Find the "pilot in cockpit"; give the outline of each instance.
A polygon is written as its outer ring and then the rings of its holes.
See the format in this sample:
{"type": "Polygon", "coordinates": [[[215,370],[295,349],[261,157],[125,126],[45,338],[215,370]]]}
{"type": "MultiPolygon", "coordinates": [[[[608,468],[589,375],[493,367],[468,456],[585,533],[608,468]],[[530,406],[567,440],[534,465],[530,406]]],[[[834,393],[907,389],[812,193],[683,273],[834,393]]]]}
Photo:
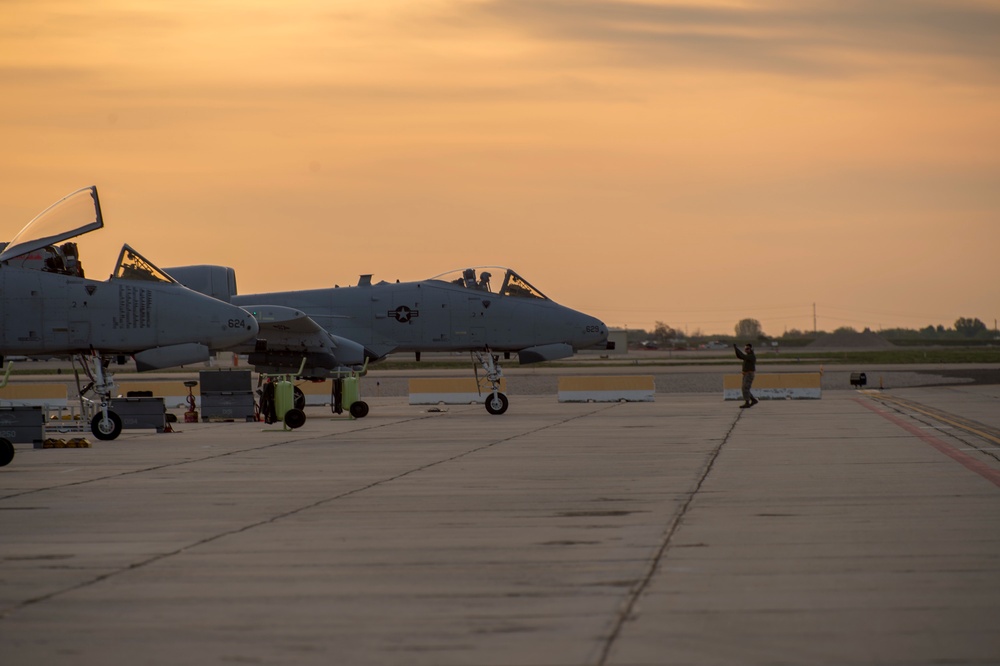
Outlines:
{"type": "Polygon", "coordinates": [[[491,291],[490,282],[491,275],[488,271],[483,271],[480,275],[479,288],[485,291],[491,291]]]}
{"type": "Polygon", "coordinates": [[[45,272],[49,272],[78,277],[85,277],[82,264],[79,260],[79,255],[76,243],[65,243],[61,246],[53,245],[48,245],[34,252],[27,253],[19,258],[21,267],[45,272]]]}

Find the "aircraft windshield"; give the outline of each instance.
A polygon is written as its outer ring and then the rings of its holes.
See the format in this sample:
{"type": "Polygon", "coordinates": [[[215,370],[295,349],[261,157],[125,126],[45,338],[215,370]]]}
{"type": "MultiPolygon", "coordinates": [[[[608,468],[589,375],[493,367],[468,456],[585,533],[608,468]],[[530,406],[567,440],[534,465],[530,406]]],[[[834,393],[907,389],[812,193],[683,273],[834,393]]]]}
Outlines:
{"type": "Polygon", "coordinates": [[[0,262],[29,253],[102,227],[103,221],[96,187],[90,186],[76,191],[53,204],[30,221],[11,241],[0,255],[0,262]]]}
{"type": "Polygon", "coordinates": [[[126,244],[122,249],[112,278],[149,281],[168,283],[175,283],[174,279],[146,259],[126,244]]]}
{"type": "Polygon", "coordinates": [[[518,275],[512,271],[508,271],[508,275],[504,287],[503,294],[507,296],[511,296],[533,298],[547,300],[547,297],[518,275]]]}
{"type": "Polygon", "coordinates": [[[463,270],[457,270],[430,278],[472,289],[494,293],[498,293],[507,296],[548,300],[546,296],[517,274],[511,269],[493,266],[467,268],[463,270]]]}

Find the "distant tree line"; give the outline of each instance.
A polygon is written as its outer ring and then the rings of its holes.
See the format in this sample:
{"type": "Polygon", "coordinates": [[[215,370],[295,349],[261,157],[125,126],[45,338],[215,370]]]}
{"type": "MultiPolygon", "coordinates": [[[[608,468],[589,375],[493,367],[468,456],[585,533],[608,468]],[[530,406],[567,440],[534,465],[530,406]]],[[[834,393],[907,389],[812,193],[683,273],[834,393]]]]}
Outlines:
{"type": "MultiPolygon", "coordinates": [[[[764,332],[760,321],[753,318],[744,318],[735,324],[732,337],[724,334],[708,335],[697,329],[690,335],[661,321],[656,322],[653,330],[630,329],[627,335],[630,343],[651,342],[661,346],[673,346],[677,347],[694,346],[711,340],[730,341],[782,341],[786,343],[806,343],[824,334],[828,331],[802,331],[794,328],[786,331],[780,336],[769,336],[764,332]]],[[[877,330],[878,335],[890,341],[986,341],[997,339],[997,331],[990,328],[978,318],[961,317],[955,321],[952,328],[946,328],[942,325],[931,325],[917,329],[897,328],[877,330]]],[[[858,333],[852,326],[836,328],[832,333],[858,333]]]]}
{"type": "Polygon", "coordinates": [[[968,318],[962,317],[955,321],[953,328],[946,328],[941,325],[929,325],[918,330],[904,329],[890,329],[879,331],[879,334],[888,339],[899,338],[916,338],[932,340],[948,340],[969,339],[988,340],[996,337],[997,332],[991,329],[978,318],[968,318]]]}

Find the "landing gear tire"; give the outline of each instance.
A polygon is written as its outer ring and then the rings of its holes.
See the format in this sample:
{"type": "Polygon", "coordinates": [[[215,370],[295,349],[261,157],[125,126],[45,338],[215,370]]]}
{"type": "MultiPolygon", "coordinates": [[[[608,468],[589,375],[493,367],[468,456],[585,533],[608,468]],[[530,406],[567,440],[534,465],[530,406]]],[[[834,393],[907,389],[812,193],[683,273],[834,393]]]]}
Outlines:
{"type": "Polygon", "coordinates": [[[120,417],[112,411],[108,411],[106,421],[102,412],[97,413],[91,421],[91,430],[95,437],[100,440],[113,440],[117,438],[121,432],[122,428],[122,422],[120,417]]]}
{"type": "Polygon", "coordinates": [[[488,396],[485,402],[486,410],[493,415],[502,415],[507,409],[509,405],[509,401],[505,394],[497,392],[495,396],[493,395],[488,396]]]}
{"type": "Polygon", "coordinates": [[[305,396],[303,392],[299,387],[295,386],[293,389],[293,407],[299,410],[303,410],[305,406],[306,400],[305,396]]]}
{"type": "Polygon", "coordinates": [[[291,429],[296,429],[305,424],[306,417],[303,411],[299,409],[293,408],[286,412],[284,419],[284,424],[291,429]]]}
{"type": "Polygon", "coordinates": [[[15,450],[13,444],[8,440],[4,438],[0,438],[0,467],[5,466],[12,462],[15,454],[15,450]]]}
{"type": "Polygon", "coordinates": [[[351,416],[357,419],[363,418],[369,414],[369,405],[363,401],[357,401],[352,403],[349,409],[351,416]]]}

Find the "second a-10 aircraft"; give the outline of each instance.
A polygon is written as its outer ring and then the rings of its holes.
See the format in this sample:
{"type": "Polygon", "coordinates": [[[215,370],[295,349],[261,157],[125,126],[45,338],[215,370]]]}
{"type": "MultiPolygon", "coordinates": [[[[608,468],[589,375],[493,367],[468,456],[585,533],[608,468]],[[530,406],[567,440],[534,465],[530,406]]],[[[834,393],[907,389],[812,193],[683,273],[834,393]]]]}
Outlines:
{"type": "Polygon", "coordinates": [[[337,376],[341,369],[401,352],[419,353],[438,351],[472,351],[491,385],[484,404],[490,414],[504,414],[510,401],[500,390],[501,368],[499,356],[517,353],[521,364],[565,358],[584,348],[608,348],[608,328],[599,319],[556,303],[511,269],[499,267],[468,268],[417,282],[373,282],[367,274],[354,286],[243,295],[237,293],[235,270],[221,266],[190,266],[165,269],[177,280],[195,290],[242,307],[273,324],[286,312],[290,329],[308,323],[322,328],[325,333],[361,344],[361,349],[341,344],[337,350],[325,349],[300,338],[297,345],[290,345],[262,333],[254,349],[249,349],[249,361],[258,371],[272,373],[299,372],[302,377],[319,378],[337,376]]]}

